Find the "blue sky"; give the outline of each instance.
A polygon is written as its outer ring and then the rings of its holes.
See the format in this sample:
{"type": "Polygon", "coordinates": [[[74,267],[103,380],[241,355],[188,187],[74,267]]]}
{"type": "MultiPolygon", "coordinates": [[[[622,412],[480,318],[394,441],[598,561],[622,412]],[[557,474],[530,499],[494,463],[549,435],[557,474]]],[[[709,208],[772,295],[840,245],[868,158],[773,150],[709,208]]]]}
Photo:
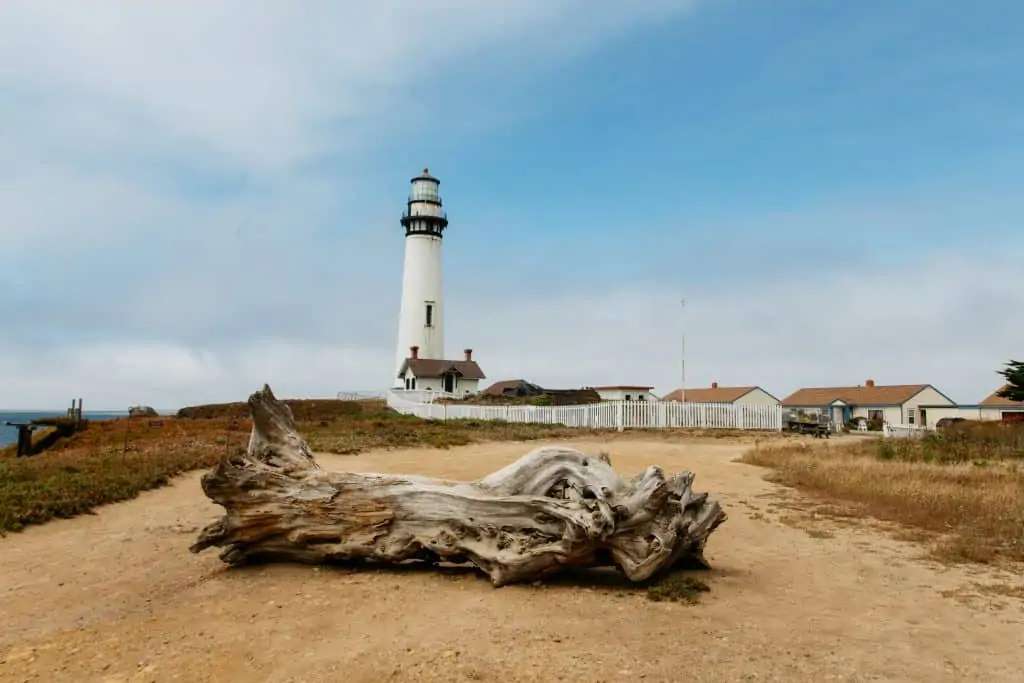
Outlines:
{"type": "Polygon", "coordinates": [[[975,402],[995,388],[999,364],[1024,354],[1023,196],[1024,176],[1024,5],[1006,0],[961,3],[812,0],[590,0],[303,2],[216,0],[153,4],[98,0],[78,8],[55,0],[9,1],[0,7],[0,407],[57,408],[75,393],[96,409],[239,399],[267,380],[282,394],[321,396],[388,386],[395,341],[403,238],[398,222],[411,176],[426,164],[438,175],[451,223],[445,242],[448,352],[471,345],[491,380],[522,377],[544,384],[651,383],[666,392],[679,385],[680,298],[687,298],[688,385],[759,384],[780,396],[807,385],[930,382],[960,401],[975,402]]]}

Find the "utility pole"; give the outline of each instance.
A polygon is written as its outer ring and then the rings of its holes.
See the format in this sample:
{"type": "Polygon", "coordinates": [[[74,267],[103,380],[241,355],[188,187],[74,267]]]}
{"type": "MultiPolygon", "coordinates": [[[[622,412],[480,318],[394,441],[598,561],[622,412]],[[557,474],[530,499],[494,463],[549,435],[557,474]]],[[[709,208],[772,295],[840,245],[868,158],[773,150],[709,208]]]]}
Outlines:
{"type": "Polygon", "coordinates": [[[685,402],[686,371],[686,359],[685,361],[686,349],[685,322],[685,298],[681,302],[681,363],[680,368],[681,374],[680,397],[680,402],[685,402]]]}

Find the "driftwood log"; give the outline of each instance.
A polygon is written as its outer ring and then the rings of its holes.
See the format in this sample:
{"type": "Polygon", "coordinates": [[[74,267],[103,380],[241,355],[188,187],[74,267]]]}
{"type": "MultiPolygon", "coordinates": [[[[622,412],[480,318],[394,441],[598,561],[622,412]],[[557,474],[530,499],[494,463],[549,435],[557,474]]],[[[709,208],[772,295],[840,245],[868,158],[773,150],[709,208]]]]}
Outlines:
{"type": "Polygon", "coordinates": [[[694,474],[684,471],[667,479],[658,467],[650,467],[627,482],[615,473],[606,454],[592,455],[561,446],[539,447],[506,467],[477,481],[463,482],[404,475],[347,473],[322,470],[296,429],[291,410],[266,386],[248,399],[253,425],[247,452],[225,455],[215,469],[203,476],[202,487],[208,497],[226,509],[226,515],[203,530],[190,550],[197,553],[211,546],[224,548],[219,557],[231,565],[263,560],[320,563],[360,560],[389,564],[417,561],[473,564],[489,576],[495,586],[535,580],[567,568],[615,566],[632,581],[644,581],[678,564],[707,566],[702,553],[709,535],[727,516],[709,495],[691,491],[694,474]]]}

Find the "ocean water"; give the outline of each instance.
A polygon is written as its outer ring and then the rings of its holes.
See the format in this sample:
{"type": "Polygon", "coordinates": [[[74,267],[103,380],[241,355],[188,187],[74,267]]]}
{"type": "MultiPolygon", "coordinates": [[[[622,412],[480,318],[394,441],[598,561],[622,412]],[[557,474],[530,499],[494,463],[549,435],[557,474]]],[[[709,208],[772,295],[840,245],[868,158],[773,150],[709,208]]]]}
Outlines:
{"type": "MultiPolygon", "coordinates": [[[[17,442],[17,428],[7,425],[7,421],[16,422],[25,422],[35,419],[65,415],[67,411],[36,411],[6,412],[0,411],[0,447],[17,442]]],[[[83,417],[90,420],[96,420],[111,419],[126,416],[128,411],[116,412],[83,411],[83,417]]]]}

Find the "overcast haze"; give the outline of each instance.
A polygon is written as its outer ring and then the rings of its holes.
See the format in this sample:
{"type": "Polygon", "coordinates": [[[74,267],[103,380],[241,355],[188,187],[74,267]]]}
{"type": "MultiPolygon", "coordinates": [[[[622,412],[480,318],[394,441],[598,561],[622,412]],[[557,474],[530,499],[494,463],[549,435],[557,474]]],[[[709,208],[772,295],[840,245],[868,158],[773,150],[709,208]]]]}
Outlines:
{"type": "Polygon", "coordinates": [[[490,380],[521,377],[552,387],[649,382],[661,393],[678,388],[682,298],[687,298],[687,385],[758,384],[780,397],[803,385],[930,382],[959,402],[976,402],[1000,385],[995,371],[1009,358],[1024,358],[1024,70],[1024,4],[1013,0],[966,3],[810,0],[450,0],[303,1],[181,0],[174,2],[7,0],[0,6],[0,407],[58,409],[77,395],[93,410],[239,400],[266,381],[283,395],[316,396],[391,386],[404,244],[399,220],[411,177],[427,164],[438,177],[451,224],[445,236],[446,340],[450,357],[470,345],[490,380]]]}

